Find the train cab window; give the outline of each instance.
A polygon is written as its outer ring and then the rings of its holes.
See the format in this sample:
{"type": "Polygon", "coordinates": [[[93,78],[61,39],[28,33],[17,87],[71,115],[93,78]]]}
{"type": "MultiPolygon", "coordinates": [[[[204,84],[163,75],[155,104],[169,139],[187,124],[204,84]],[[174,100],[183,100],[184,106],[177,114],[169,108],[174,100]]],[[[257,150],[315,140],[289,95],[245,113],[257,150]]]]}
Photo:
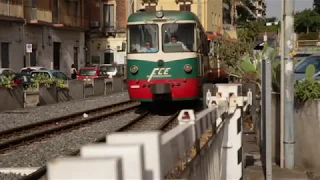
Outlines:
{"type": "Polygon", "coordinates": [[[142,24],[140,25],[129,25],[128,28],[128,41],[129,39],[128,46],[128,53],[157,53],[159,49],[159,45],[158,34],[159,30],[158,29],[158,25],[154,24],[142,24]]]}
{"type": "Polygon", "coordinates": [[[186,52],[186,51],[190,52],[190,51],[194,52],[197,50],[196,39],[196,35],[195,31],[196,31],[195,27],[195,23],[169,23],[171,24],[166,24],[162,25],[162,29],[163,35],[162,33],[163,43],[163,51],[166,52],[186,52]]]}

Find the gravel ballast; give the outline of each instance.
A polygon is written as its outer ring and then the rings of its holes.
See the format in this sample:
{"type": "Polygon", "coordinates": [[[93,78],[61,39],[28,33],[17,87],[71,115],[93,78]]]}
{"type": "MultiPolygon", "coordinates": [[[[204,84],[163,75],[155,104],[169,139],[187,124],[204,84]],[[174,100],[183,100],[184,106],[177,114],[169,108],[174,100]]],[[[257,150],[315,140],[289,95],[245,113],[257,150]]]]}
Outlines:
{"type": "Polygon", "coordinates": [[[0,115],[0,131],[17,127],[29,124],[47,120],[59,117],[78,112],[80,112],[116,103],[129,100],[128,92],[122,92],[120,93],[116,93],[104,96],[95,97],[84,99],[58,103],[56,104],[35,107],[9,111],[1,112],[0,115]]]}
{"type": "MultiPolygon", "coordinates": [[[[82,146],[86,144],[91,143],[99,137],[101,137],[125,125],[130,122],[135,118],[140,115],[134,111],[127,114],[114,117],[104,121],[90,125],[86,127],[82,128],[58,135],[46,140],[47,141],[36,142],[27,146],[22,146],[13,151],[0,155],[0,168],[17,167],[38,167],[46,165],[47,161],[55,158],[59,156],[68,154],[78,149],[82,146]]],[[[152,116],[141,121],[130,128],[129,127],[130,131],[134,131],[155,130],[167,120],[171,116],[152,116]]]]}
{"type": "Polygon", "coordinates": [[[59,135],[54,135],[54,137],[44,140],[46,141],[35,142],[27,146],[22,146],[13,151],[0,155],[0,167],[4,168],[7,167],[38,167],[46,165],[46,162],[55,158],[61,155],[65,155],[69,153],[73,152],[79,148],[84,145],[92,142],[98,138],[103,136],[123,126],[135,118],[139,116],[139,114],[137,114],[133,111],[123,115],[112,117],[107,120],[92,124],[82,128],[77,129],[67,133],[63,133],[59,135]]]}
{"type": "Polygon", "coordinates": [[[11,173],[0,173],[0,179],[3,180],[17,180],[22,178],[23,176],[19,174],[11,173]]]}

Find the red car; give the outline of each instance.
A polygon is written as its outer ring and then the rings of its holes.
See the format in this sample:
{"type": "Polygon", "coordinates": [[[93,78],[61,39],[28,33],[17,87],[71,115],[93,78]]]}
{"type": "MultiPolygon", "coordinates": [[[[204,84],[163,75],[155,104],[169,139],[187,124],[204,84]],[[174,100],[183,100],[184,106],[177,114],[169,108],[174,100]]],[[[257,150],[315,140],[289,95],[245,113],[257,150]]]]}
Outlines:
{"type": "Polygon", "coordinates": [[[77,79],[83,80],[96,78],[99,77],[103,76],[108,77],[108,76],[107,72],[102,70],[98,67],[83,67],[79,69],[77,79]]]}

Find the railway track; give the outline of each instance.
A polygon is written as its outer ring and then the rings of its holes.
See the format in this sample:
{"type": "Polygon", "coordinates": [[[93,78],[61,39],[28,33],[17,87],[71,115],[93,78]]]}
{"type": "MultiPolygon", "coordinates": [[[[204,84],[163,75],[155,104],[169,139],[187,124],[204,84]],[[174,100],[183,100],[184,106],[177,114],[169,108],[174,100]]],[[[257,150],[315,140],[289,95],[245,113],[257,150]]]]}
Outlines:
{"type": "Polygon", "coordinates": [[[135,102],[130,101],[126,101],[98,108],[83,112],[76,113],[46,121],[30,124],[0,132],[0,153],[4,153],[17,147],[23,145],[44,139],[50,135],[69,130],[75,129],[91,123],[99,122],[100,120],[104,120],[108,117],[127,112],[136,109],[140,104],[135,102]],[[89,114],[87,118],[83,117],[84,113],[89,114]]]}
{"type": "MultiPolygon", "coordinates": [[[[149,112],[144,112],[137,117],[127,123],[126,125],[114,130],[113,132],[136,131],[140,131],[148,126],[147,124],[156,116],[149,112]]],[[[158,124],[156,128],[150,130],[159,130],[166,131],[175,123],[174,121],[177,117],[179,113],[179,110],[172,115],[164,120],[160,122],[157,122],[158,124]]],[[[29,175],[22,178],[21,180],[29,180],[46,179],[45,176],[47,171],[46,166],[43,166],[33,173],[29,175]]],[[[93,143],[98,143],[105,142],[106,140],[106,136],[102,136],[104,137],[97,138],[93,143]]],[[[80,151],[80,149],[77,150],[69,154],[66,155],[68,156],[75,156],[79,155],[80,151]]]]}

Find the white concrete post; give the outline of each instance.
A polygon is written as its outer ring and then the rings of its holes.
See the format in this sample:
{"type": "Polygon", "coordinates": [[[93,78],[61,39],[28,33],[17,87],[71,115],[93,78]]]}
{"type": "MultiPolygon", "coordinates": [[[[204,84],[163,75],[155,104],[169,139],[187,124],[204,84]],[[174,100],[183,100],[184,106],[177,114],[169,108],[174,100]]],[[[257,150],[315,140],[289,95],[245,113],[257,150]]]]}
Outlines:
{"type": "Polygon", "coordinates": [[[94,180],[92,179],[100,180],[105,179],[105,180],[109,179],[116,180],[122,180],[121,167],[121,160],[118,158],[86,158],[84,159],[76,157],[69,157],[65,158],[60,158],[50,161],[47,166],[48,170],[48,180],[60,180],[64,179],[73,180],[87,179],[94,180]]]}
{"type": "Polygon", "coordinates": [[[82,158],[106,158],[117,157],[121,158],[122,162],[122,169],[124,173],[122,175],[124,180],[143,180],[145,179],[144,174],[145,169],[144,166],[143,149],[142,145],[117,145],[97,144],[94,144],[90,145],[82,146],[80,154],[82,158]]]}
{"type": "Polygon", "coordinates": [[[165,160],[165,157],[161,157],[161,143],[160,138],[161,132],[157,131],[152,131],[150,132],[147,131],[143,132],[131,132],[133,133],[123,132],[111,134],[106,137],[106,141],[108,145],[135,145],[139,144],[143,146],[145,166],[146,172],[145,170],[144,175],[145,179],[156,180],[161,180],[165,177],[162,173],[161,161],[165,160]]]}
{"type": "Polygon", "coordinates": [[[221,179],[239,179],[243,177],[242,155],[243,155],[242,148],[242,107],[246,98],[242,97],[243,96],[238,96],[238,91],[240,90],[241,84],[216,84],[217,89],[216,96],[211,98],[209,103],[216,102],[212,104],[219,104],[218,113],[219,117],[223,112],[228,112],[228,114],[233,114],[231,118],[226,120],[226,130],[224,133],[222,149],[221,158],[221,162],[223,163],[222,168],[221,179]],[[222,104],[222,102],[227,102],[227,104],[222,104]],[[224,109],[226,106],[227,110],[224,109]]]}

